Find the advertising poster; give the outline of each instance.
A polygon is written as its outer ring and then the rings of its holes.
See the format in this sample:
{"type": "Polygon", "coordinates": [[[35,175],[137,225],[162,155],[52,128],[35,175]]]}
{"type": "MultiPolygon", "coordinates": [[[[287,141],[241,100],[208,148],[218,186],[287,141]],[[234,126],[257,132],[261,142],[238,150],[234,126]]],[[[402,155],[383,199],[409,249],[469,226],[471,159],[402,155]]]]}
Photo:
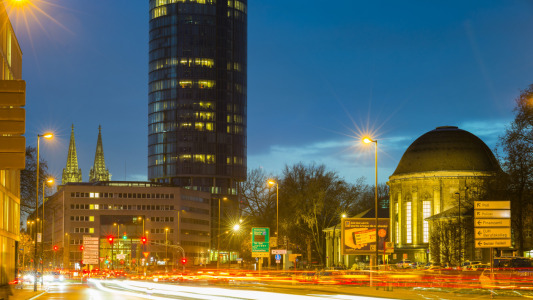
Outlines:
{"type": "MultiPolygon", "coordinates": [[[[342,221],[341,235],[342,245],[342,255],[373,254],[376,250],[376,220],[373,218],[344,218],[342,221]]],[[[378,230],[378,249],[379,253],[390,252],[394,249],[387,249],[387,246],[390,246],[390,219],[386,218],[380,218],[377,230],[378,230]]]]}

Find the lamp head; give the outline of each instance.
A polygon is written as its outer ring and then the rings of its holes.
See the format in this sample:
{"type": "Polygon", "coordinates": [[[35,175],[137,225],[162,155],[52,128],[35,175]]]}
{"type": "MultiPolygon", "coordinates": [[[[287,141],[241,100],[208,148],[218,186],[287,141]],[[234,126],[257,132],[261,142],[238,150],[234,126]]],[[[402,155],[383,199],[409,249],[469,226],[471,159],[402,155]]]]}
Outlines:
{"type": "Polygon", "coordinates": [[[49,133],[51,132],[40,135],[42,137],[47,138],[45,139],[49,139],[53,138],[53,133],[49,133]]]}
{"type": "Polygon", "coordinates": [[[367,144],[370,143],[375,142],[375,141],[368,137],[364,137],[366,138],[363,138],[363,142],[367,144]]]}
{"type": "Polygon", "coordinates": [[[48,178],[46,181],[46,183],[50,184],[50,185],[54,183],[55,182],[54,178],[48,178]]]}
{"type": "Polygon", "coordinates": [[[239,224],[235,224],[233,227],[234,232],[235,231],[238,231],[240,229],[240,225],[239,224]]]}
{"type": "Polygon", "coordinates": [[[277,185],[275,184],[278,183],[274,180],[271,179],[266,182],[271,186],[277,185]]]}

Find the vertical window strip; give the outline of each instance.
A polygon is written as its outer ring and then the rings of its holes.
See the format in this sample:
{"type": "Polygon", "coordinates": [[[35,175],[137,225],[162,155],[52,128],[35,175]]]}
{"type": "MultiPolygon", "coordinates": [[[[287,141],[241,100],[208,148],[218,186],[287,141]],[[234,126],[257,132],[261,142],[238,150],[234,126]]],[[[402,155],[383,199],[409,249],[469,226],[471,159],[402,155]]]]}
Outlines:
{"type": "Polygon", "coordinates": [[[424,243],[428,243],[429,241],[429,222],[424,219],[427,218],[431,216],[431,202],[429,201],[423,201],[423,220],[424,218],[423,225],[423,241],[424,243]]]}
{"type": "MultiPolygon", "coordinates": [[[[399,223],[397,218],[396,217],[395,224],[395,230],[396,234],[395,237],[396,243],[399,243],[400,241],[400,236],[399,223]]],[[[398,209],[399,205],[397,201],[395,204],[395,213],[398,217],[398,209]]]]}
{"type": "Polygon", "coordinates": [[[406,202],[406,243],[412,243],[412,221],[411,202],[406,202]]]}

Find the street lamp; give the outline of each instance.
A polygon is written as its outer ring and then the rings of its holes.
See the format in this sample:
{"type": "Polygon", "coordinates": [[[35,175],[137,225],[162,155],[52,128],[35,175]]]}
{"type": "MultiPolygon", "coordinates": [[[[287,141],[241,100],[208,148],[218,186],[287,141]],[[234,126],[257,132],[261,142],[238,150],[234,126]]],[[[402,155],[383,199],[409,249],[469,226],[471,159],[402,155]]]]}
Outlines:
{"type": "Polygon", "coordinates": [[[167,271],[168,257],[168,233],[169,229],[167,228],[165,228],[165,271],[167,271]]]}
{"type": "Polygon", "coordinates": [[[462,260],[462,236],[461,238],[462,233],[461,214],[461,206],[460,193],[458,192],[454,193],[457,195],[458,199],[458,210],[459,228],[459,265],[461,268],[462,260]]]}
{"type": "MultiPolygon", "coordinates": [[[[220,263],[220,227],[221,211],[221,198],[218,198],[218,222],[217,241],[217,269],[219,269],[220,263]]],[[[227,198],[223,196],[222,200],[227,200],[227,198]]]]}
{"type": "MultiPolygon", "coordinates": [[[[40,254],[41,260],[41,274],[44,274],[44,229],[45,211],[44,207],[45,201],[45,183],[52,185],[54,182],[54,178],[50,177],[45,181],[43,181],[42,192],[42,214],[41,231],[42,235],[41,250],[41,256],[40,254]]],[[[41,288],[43,284],[43,281],[41,281],[41,288]]],[[[54,234],[52,231],[52,235],[54,234]]]]}
{"type": "MultiPolygon", "coordinates": [[[[271,179],[272,180],[268,180],[268,184],[271,186],[276,185],[276,237],[279,238],[279,197],[279,185],[276,181],[271,179]]],[[[277,242],[279,246],[279,239],[277,242]]]]}
{"type": "Polygon", "coordinates": [[[378,213],[378,167],[377,169],[378,163],[378,159],[377,155],[378,147],[378,141],[367,137],[363,139],[363,142],[367,144],[371,143],[375,143],[375,228],[376,226],[375,240],[376,244],[375,249],[376,249],[375,254],[375,265],[377,268],[378,264],[378,257],[379,253],[378,246],[378,220],[379,222],[378,213]]]}
{"type": "MultiPolygon", "coordinates": [[[[40,150],[40,138],[43,137],[46,139],[50,139],[54,137],[52,133],[46,133],[44,134],[38,134],[37,137],[36,163],[36,196],[35,209],[36,219],[38,216],[38,211],[39,189],[39,180],[40,156],[39,158],[40,150]]],[[[35,238],[34,261],[34,273],[35,277],[34,284],[34,291],[37,291],[37,228],[35,231],[35,238]]]]}

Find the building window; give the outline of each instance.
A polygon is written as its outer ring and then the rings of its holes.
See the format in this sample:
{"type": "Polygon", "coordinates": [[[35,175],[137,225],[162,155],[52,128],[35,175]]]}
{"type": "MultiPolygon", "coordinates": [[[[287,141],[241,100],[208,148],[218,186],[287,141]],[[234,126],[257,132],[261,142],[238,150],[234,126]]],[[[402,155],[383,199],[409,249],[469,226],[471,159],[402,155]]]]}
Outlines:
{"type": "Polygon", "coordinates": [[[424,243],[428,243],[429,241],[429,222],[425,220],[427,218],[431,216],[431,201],[423,201],[423,241],[424,243]]]}
{"type": "Polygon", "coordinates": [[[406,243],[412,243],[412,214],[411,207],[412,202],[406,202],[406,243]]]}
{"type": "Polygon", "coordinates": [[[397,201],[395,204],[395,212],[394,212],[396,216],[395,221],[395,230],[396,234],[395,237],[396,243],[399,243],[400,241],[400,234],[398,218],[398,209],[399,205],[397,201]]]}

